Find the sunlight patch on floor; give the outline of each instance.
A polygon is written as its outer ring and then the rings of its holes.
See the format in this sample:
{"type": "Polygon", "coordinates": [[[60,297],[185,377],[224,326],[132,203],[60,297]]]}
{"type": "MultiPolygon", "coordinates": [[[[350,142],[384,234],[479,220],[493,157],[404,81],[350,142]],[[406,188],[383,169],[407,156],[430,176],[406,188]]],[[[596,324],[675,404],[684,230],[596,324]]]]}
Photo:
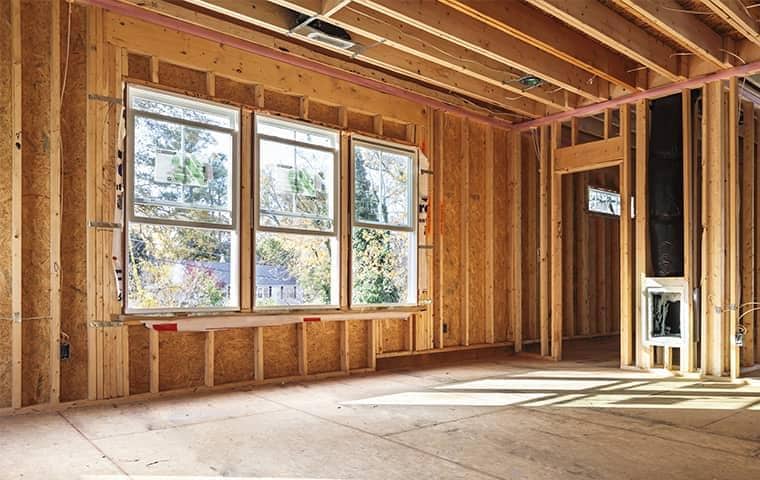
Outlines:
{"type": "Polygon", "coordinates": [[[419,392],[405,392],[340,403],[344,405],[392,405],[415,406],[489,406],[496,407],[507,406],[544,397],[549,394],[535,393],[505,393],[471,392],[442,392],[423,391],[419,392]]]}

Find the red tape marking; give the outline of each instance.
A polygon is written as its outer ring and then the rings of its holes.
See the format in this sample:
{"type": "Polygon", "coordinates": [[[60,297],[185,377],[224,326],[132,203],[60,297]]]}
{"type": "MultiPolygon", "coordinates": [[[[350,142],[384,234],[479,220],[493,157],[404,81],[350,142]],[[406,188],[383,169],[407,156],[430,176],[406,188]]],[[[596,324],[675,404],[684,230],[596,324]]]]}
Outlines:
{"type": "Polygon", "coordinates": [[[322,318],[318,317],[304,317],[303,320],[303,322],[320,322],[322,318]]]}
{"type": "Polygon", "coordinates": [[[173,331],[177,332],[178,328],[176,323],[167,323],[165,324],[154,324],[153,326],[154,330],[159,331],[173,331]]]}

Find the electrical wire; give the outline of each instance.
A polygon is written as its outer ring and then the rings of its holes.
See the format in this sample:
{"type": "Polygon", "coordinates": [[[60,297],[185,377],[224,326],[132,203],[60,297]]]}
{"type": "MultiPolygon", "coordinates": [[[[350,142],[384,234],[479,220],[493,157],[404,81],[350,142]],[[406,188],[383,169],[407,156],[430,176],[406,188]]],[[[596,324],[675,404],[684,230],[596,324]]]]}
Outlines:
{"type": "Polygon", "coordinates": [[[68,0],[67,23],[66,46],[66,50],[64,66],[63,77],[61,82],[60,103],[63,103],[64,94],[66,86],[69,66],[70,53],[71,35],[72,4],[73,0],[68,0]]]}
{"type": "Polygon", "coordinates": [[[675,12],[699,15],[713,15],[713,12],[706,12],[691,10],[674,8],[665,6],[662,6],[663,9],[675,12]]]}

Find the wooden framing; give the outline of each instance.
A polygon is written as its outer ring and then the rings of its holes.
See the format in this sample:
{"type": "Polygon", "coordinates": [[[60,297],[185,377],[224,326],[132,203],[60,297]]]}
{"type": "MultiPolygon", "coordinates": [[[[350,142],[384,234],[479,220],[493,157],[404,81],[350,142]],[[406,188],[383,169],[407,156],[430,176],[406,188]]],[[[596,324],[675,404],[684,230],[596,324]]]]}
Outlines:
{"type": "Polygon", "coordinates": [[[621,214],[619,228],[620,244],[620,366],[634,366],[634,344],[635,318],[633,304],[634,286],[637,282],[631,282],[634,278],[633,263],[633,248],[631,204],[633,185],[633,174],[630,121],[631,113],[628,105],[622,105],[620,111],[620,135],[622,142],[622,161],[620,165],[620,184],[621,214]]]}
{"type": "MultiPolygon", "coordinates": [[[[523,223],[522,210],[522,161],[521,138],[519,133],[514,132],[509,134],[509,153],[508,160],[510,167],[510,184],[511,194],[510,201],[514,204],[511,216],[510,231],[512,235],[512,259],[521,259],[523,255],[522,240],[522,227],[523,223]]],[[[512,311],[511,322],[512,326],[514,349],[516,353],[522,351],[523,335],[522,324],[523,320],[522,293],[523,284],[522,280],[523,276],[522,261],[513,261],[511,297],[512,311]]]]}
{"type": "Polygon", "coordinates": [[[556,148],[555,153],[554,172],[564,174],[592,170],[619,165],[623,156],[623,142],[621,136],[563,148],[556,148]]]}
{"type": "Polygon", "coordinates": [[[641,300],[641,292],[644,280],[648,272],[649,244],[647,226],[648,209],[646,196],[648,147],[649,135],[649,103],[646,99],[636,103],[636,158],[635,175],[636,181],[635,204],[635,243],[636,247],[635,264],[635,293],[636,301],[635,325],[636,365],[640,368],[650,369],[653,364],[653,349],[644,345],[644,335],[640,325],[643,306],[641,300]]]}
{"type": "Polygon", "coordinates": [[[728,107],[728,152],[727,217],[728,225],[726,254],[727,258],[727,314],[726,322],[728,322],[727,343],[729,359],[728,364],[730,378],[734,380],[739,377],[740,359],[740,350],[735,341],[737,330],[740,299],[740,273],[739,269],[740,249],[739,227],[740,223],[740,193],[738,143],[739,113],[740,105],[738,95],[737,80],[734,76],[729,82],[728,107]]]}
{"type": "MultiPolygon", "coordinates": [[[[741,109],[743,121],[742,132],[743,142],[741,172],[740,178],[741,184],[741,260],[740,264],[741,276],[741,296],[739,313],[746,311],[751,305],[743,306],[754,300],[757,286],[756,281],[756,239],[757,233],[755,224],[757,199],[755,190],[756,168],[756,131],[757,127],[754,111],[754,105],[748,101],[741,101],[741,109]]],[[[745,326],[744,345],[741,351],[741,367],[748,367],[755,364],[755,314],[750,314],[743,317],[741,324],[745,326]]]]}
{"type": "Polygon", "coordinates": [[[551,154],[551,142],[549,126],[543,126],[540,130],[540,156],[539,179],[539,193],[540,197],[539,204],[539,317],[541,348],[541,355],[547,357],[550,353],[550,322],[551,294],[550,245],[551,219],[550,200],[552,180],[553,175],[550,162],[551,154]]]}
{"type": "Polygon", "coordinates": [[[550,237],[551,259],[550,267],[551,277],[551,357],[558,362],[562,357],[563,323],[563,287],[562,246],[563,240],[561,199],[562,201],[562,175],[557,171],[559,160],[557,154],[561,129],[560,124],[555,122],[551,127],[550,160],[549,172],[551,185],[550,186],[551,193],[550,226],[549,233],[550,237]]]}
{"type": "Polygon", "coordinates": [[[701,2],[740,33],[751,42],[760,45],[760,29],[757,21],[743,4],[729,0],[703,0],[701,2]]]}
{"type": "MultiPolygon", "coordinates": [[[[693,247],[694,241],[694,203],[693,180],[694,171],[693,166],[693,150],[692,146],[693,140],[693,115],[692,108],[691,91],[687,89],[682,92],[683,152],[683,189],[684,207],[683,211],[684,221],[684,273],[687,283],[687,298],[692,298],[694,289],[696,285],[694,259],[695,252],[693,247]]],[[[685,375],[694,371],[696,363],[695,320],[696,316],[693,307],[689,312],[688,324],[689,328],[688,337],[692,340],[688,349],[681,349],[680,356],[680,372],[685,375]]]]}

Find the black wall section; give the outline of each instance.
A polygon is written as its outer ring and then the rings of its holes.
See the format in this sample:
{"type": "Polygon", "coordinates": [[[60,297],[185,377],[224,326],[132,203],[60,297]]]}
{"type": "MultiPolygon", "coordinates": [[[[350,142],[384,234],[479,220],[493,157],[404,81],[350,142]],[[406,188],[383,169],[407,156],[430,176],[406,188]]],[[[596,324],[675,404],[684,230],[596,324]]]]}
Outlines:
{"type": "Polygon", "coordinates": [[[683,188],[682,131],[682,98],[680,94],[670,96],[652,101],[651,105],[647,187],[648,197],[650,247],[654,277],[684,276],[683,188]]]}

